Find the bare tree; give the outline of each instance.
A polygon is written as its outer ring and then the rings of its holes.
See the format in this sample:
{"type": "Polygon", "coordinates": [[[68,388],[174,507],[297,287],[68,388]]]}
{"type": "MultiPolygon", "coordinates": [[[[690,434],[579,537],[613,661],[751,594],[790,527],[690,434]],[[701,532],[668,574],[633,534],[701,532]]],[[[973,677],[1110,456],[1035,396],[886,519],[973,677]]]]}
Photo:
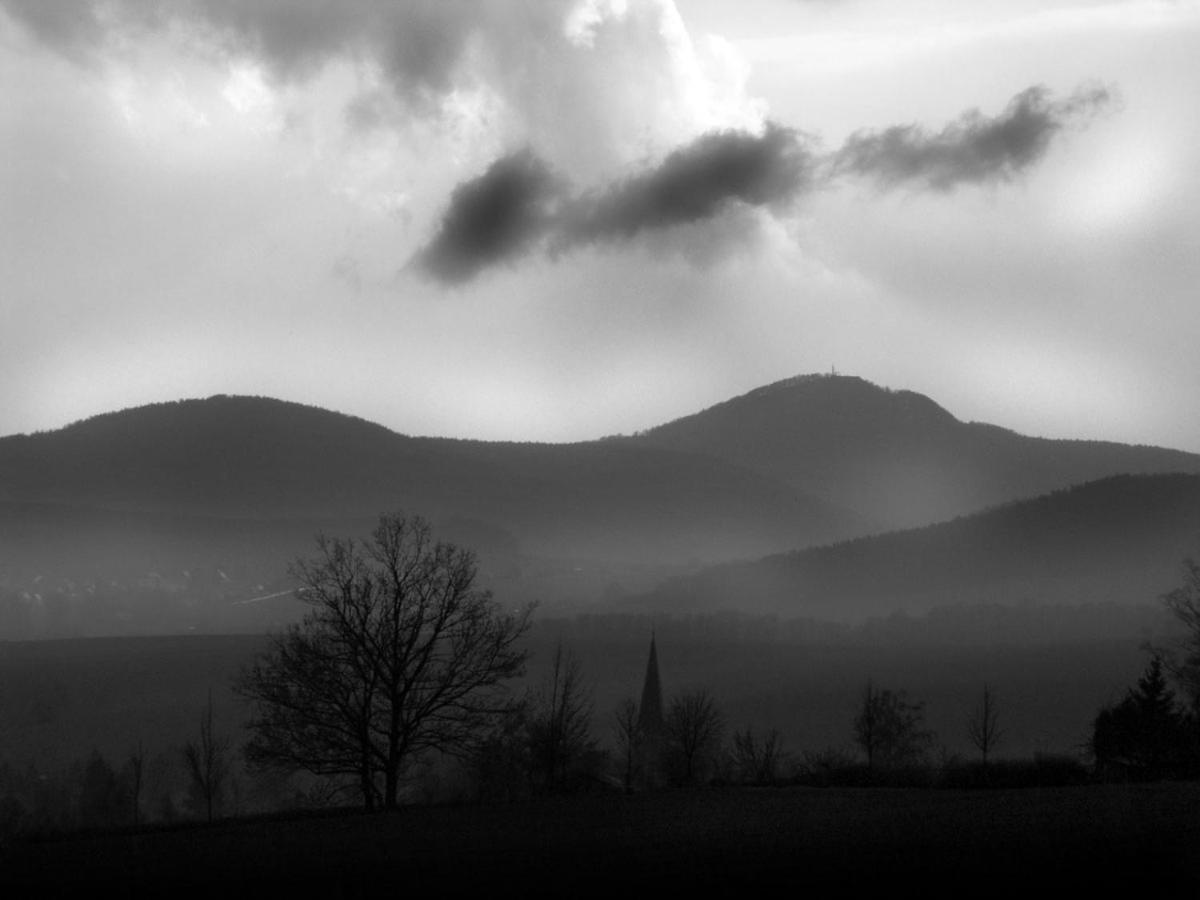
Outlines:
{"type": "Polygon", "coordinates": [[[933,737],[932,733],[923,728],[923,703],[909,702],[904,691],[876,690],[869,679],[854,726],[854,739],[867,756],[868,769],[877,765],[892,766],[913,764],[920,761],[933,737]]]}
{"type": "Polygon", "coordinates": [[[994,695],[989,686],[985,684],[980,702],[970,715],[967,722],[967,731],[970,741],[981,754],[982,763],[986,768],[990,754],[1002,739],[1003,732],[999,725],[999,713],[994,695]]]}
{"type": "Polygon", "coordinates": [[[481,801],[513,801],[527,796],[532,789],[531,779],[532,765],[529,742],[529,699],[525,698],[499,717],[472,747],[464,760],[467,773],[472,778],[476,798],[481,801]]]}
{"type": "Polygon", "coordinates": [[[618,704],[614,714],[613,725],[618,753],[622,768],[622,781],[626,792],[632,792],[635,781],[637,777],[643,742],[643,737],[638,706],[632,697],[627,697],[618,704]]]}
{"type": "Polygon", "coordinates": [[[108,826],[123,823],[126,806],[126,794],[127,786],[103,756],[93,749],[84,768],[79,786],[78,807],[80,821],[85,827],[108,826]]]}
{"type": "Polygon", "coordinates": [[[868,768],[873,768],[876,755],[880,747],[881,737],[881,727],[880,723],[881,713],[872,681],[868,680],[860,708],[854,723],[854,732],[855,742],[862,748],[866,755],[868,768]]]}
{"type": "Polygon", "coordinates": [[[1166,666],[1186,695],[1193,716],[1200,718],[1200,564],[1189,557],[1183,561],[1182,584],[1161,597],[1163,602],[1184,628],[1186,633],[1176,642],[1175,648],[1157,650],[1166,666]]]}
{"type": "Polygon", "coordinates": [[[130,772],[130,787],[132,810],[132,822],[134,826],[140,825],[141,813],[141,796],[143,789],[146,756],[140,739],[136,746],[130,753],[127,764],[130,772]]]}
{"type": "Polygon", "coordinates": [[[699,776],[705,764],[716,752],[719,746],[724,727],[724,719],[708,690],[701,689],[676,696],[670,703],[665,721],[665,726],[669,750],[676,756],[680,764],[679,776],[684,783],[693,783],[699,776]]]}
{"type": "Polygon", "coordinates": [[[489,592],[476,589],[477,563],[472,552],[435,539],[423,518],[383,515],[368,542],[318,537],[318,556],[297,562],[292,569],[301,583],[300,597],[312,607],[303,622],[274,637],[269,648],[237,678],[236,691],[255,705],[246,752],[251,764],[305,770],[317,775],[352,779],[366,808],[397,806],[399,789],[406,767],[422,752],[432,750],[461,753],[512,704],[504,681],[523,672],[527,653],[517,645],[529,627],[531,607],[517,613],[502,612],[489,592]]]}
{"type": "Polygon", "coordinates": [[[203,804],[207,821],[213,821],[215,811],[219,809],[230,772],[229,752],[230,744],[228,739],[217,735],[214,728],[211,691],[205,709],[201,716],[198,740],[185,743],[182,751],[190,782],[192,796],[203,804]]]}
{"type": "Polygon", "coordinates": [[[579,661],[560,641],[557,646],[550,676],[533,703],[529,726],[530,750],[537,780],[547,791],[559,791],[566,787],[573,767],[579,764],[595,747],[590,735],[593,704],[591,692],[584,684],[579,661]]]}
{"type": "Polygon", "coordinates": [[[735,732],[733,736],[733,763],[741,780],[758,785],[767,785],[775,782],[782,755],[782,737],[777,729],[771,729],[761,739],[756,736],[751,728],[747,727],[744,731],[735,732]]]}

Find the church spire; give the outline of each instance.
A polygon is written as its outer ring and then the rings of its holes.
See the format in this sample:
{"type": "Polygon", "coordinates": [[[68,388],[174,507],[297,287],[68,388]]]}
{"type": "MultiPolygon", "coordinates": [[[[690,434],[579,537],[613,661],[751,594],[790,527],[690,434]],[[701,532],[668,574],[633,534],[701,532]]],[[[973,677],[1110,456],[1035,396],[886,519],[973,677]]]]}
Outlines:
{"type": "Polygon", "coordinates": [[[653,739],[662,734],[664,728],[662,694],[658,665],[655,638],[652,630],[649,654],[638,717],[638,727],[643,736],[653,739]]]}

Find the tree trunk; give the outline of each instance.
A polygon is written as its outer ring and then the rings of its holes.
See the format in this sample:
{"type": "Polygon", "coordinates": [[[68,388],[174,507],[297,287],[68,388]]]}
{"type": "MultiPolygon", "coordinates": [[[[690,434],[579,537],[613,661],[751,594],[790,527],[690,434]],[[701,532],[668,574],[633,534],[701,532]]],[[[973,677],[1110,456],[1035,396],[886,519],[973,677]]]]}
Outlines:
{"type": "Polygon", "coordinates": [[[359,769],[360,787],[362,791],[364,807],[367,811],[373,811],[375,807],[375,791],[373,782],[369,756],[365,752],[360,760],[359,769]]]}

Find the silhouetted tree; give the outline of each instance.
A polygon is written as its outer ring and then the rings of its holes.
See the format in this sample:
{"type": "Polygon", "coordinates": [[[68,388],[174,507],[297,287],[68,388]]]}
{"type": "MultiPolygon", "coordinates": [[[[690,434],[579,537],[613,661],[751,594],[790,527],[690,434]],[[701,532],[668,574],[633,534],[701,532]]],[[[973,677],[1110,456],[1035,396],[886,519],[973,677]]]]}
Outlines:
{"type": "Polygon", "coordinates": [[[301,583],[300,597],[312,607],[303,622],[274,637],[268,650],[237,679],[237,691],[256,705],[246,755],[253,764],[305,770],[318,775],[353,779],[367,808],[396,805],[404,768],[424,750],[464,753],[512,704],[504,681],[523,672],[527,653],[516,646],[529,627],[530,608],[516,614],[502,612],[487,591],[476,589],[477,563],[472,552],[434,539],[424,519],[397,514],[382,516],[368,543],[318,537],[318,557],[297,562],[292,570],[301,583]]]}
{"type": "Polygon", "coordinates": [[[986,683],[979,704],[971,713],[967,722],[967,734],[973,746],[980,752],[983,766],[987,766],[989,756],[1003,737],[1003,732],[999,725],[999,713],[994,694],[986,683]]]}
{"type": "Polygon", "coordinates": [[[1175,651],[1164,656],[1164,662],[1186,695],[1190,713],[1194,720],[1200,720],[1200,564],[1189,558],[1184,560],[1182,584],[1162,597],[1164,603],[1185,629],[1185,633],[1176,646],[1175,651]]]}
{"type": "Polygon", "coordinates": [[[643,739],[638,706],[632,697],[627,697],[618,704],[613,717],[613,726],[618,757],[621,765],[623,786],[626,792],[632,792],[637,777],[643,739]]]}
{"type": "Polygon", "coordinates": [[[1101,710],[1095,718],[1090,748],[1098,766],[1104,769],[1120,768],[1135,778],[1156,778],[1185,771],[1195,750],[1193,732],[1183,713],[1177,708],[1174,696],[1163,673],[1163,662],[1160,656],[1155,655],[1138,681],[1136,689],[1131,689],[1119,703],[1101,710]]]}
{"type": "Polygon", "coordinates": [[[127,763],[129,774],[129,787],[132,817],[132,823],[135,827],[140,824],[141,816],[141,797],[143,789],[145,766],[145,755],[142,743],[140,739],[130,754],[127,763]]]}
{"type": "Polygon", "coordinates": [[[878,765],[891,767],[918,763],[924,756],[932,740],[933,734],[923,728],[923,703],[908,701],[904,691],[876,690],[869,680],[854,725],[854,740],[867,756],[868,769],[878,765]]]}
{"type": "Polygon", "coordinates": [[[97,750],[93,750],[84,768],[80,789],[79,804],[80,821],[85,827],[108,826],[119,824],[125,810],[127,788],[112,767],[97,750]]]}
{"type": "Polygon", "coordinates": [[[674,697],[669,705],[664,723],[668,751],[678,765],[677,778],[685,784],[690,784],[698,780],[705,766],[716,753],[719,748],[724,727],[724,718],[708,690],[700,689],[674,697]]]}
{"type": "Polygon", "coordinates": [[[213,718],[213,706],[210,692],[205,710],[201,715],[198,738],[185,743],[182,753],[189,780],[189,792],[194,805],[202,805],[207,822],[211,822],[220,807],[231,771],[229,738],[216,734],[213,718]]]}
{"type": "Polygon", "coordinates": [[[468,773],[473,780],[476,799],[483,801],[512,801],[528,796],[532,789],[530,778],[532,767],[529,742],[529,714],[527,701],[514,703],[508,711],[501,715],[472,747],[465,762],[468,773]]]}
{"type": "Polygon", "coordinates": [[[748,727],[743,731],[735,732],[733,736],[733,761],[739,780],[757,785],[767,785],[775,782],[782,755],[782,737],[777,729],[770,730],[761,739],[755,736],[752,728],[748,727]]]}
{"type": "Polygon", "coordinates": [[[528,727],[531,756],[536,780],[544,790],[553,792],[565,789],[572,773],[595,749],[595,743],[590,736],[593,703],[591,693],[584,684],[578,659],[558,641],[551,674],[533,702],[528,727]]]}

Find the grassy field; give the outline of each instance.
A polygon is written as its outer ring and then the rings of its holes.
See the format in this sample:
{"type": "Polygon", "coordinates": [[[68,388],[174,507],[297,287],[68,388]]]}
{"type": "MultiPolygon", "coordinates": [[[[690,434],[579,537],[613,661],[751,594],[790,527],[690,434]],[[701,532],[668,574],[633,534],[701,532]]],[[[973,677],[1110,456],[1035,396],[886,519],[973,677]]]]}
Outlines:
{"type": "Polygon", "coordinates": [[[824,898],[881,888],[890,896],[994,896],[1068,890],[1073,897],[1098,889],[1143,897],[1194,896],[1200,887],[1200,786],[1195,783],[976,792],[866,789],[715,789],[629,796],[589,796],[497,806],[408,807],[391,814],[339,813],[13,842],[0,851],[0,888],[5,896],[53,896],[114,891],[131,896],[301,893],[305,896],[366,897],[397,888],[419,897],[475,892],[594,897],[650,890],[739,897],[767,891],[806,890],[824,898]]]}

